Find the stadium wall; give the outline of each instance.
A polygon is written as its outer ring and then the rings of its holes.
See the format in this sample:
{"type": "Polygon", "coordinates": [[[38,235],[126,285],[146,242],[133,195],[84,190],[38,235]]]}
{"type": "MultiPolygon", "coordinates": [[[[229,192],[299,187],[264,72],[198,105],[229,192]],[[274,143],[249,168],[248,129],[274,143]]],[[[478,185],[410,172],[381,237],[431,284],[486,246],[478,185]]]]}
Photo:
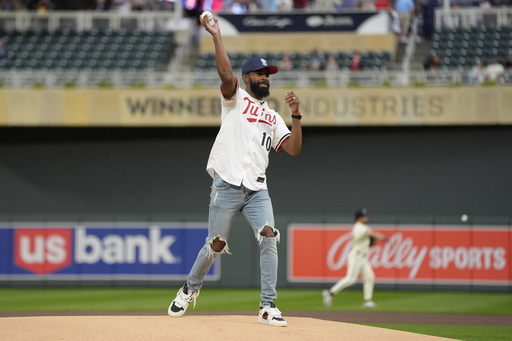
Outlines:
{"type": "MultiPolygon", "coordinates": [[[[493,217],[510,216],[512,160],[509,156],[512,136],[510,126],[493,126],[425,127],[305,127],[302,154],[297,157],[271,152],[268,172],[269,186],[278,214],[334,215],[351,213],[356,207],[367,206],[374,214],[398,216],[445,216],[463,214],[493,217]]],[[[204,168],[218,128],[39,128],[5,127],[1,129],[0,159],[0,214],[10,221],[15,217],[45,216],[50,217],[62,215],[84,220],[95,216],[157,218],[162,215],[181,215],[206,214],[209,197],[210,178],[204,168]]]]}
{"type": "MultiPolygon", "coordinates": [[[[44,90],[5,90],[0,93],[0,242],[0,285],[143,286],[179,285],[185,279],[190,263],[202,242],[208,214],[210,179],[204,168],[219,125],[218,91],[214,89],[176,90],[44,90]],[[128,241],[146,244],[156,251],[143,257],[136,251],[129,257],[109,244],[101,251],[101,240],[116,241],[117,245],[129,245],[128,241]]],[[[510,146],[512,142],[510,99],[506,88],[472,88],[381,89],[300,89],[305,118],[303,151],[299,157],[271,153],[268,179],[276,216],[276,227],[281,231],[279,283],[287,287],[321,287],[333,281],[333,277],[291,272],[294,257],[289,228],[300,224],[315,226],[315,239],[333,227],[343,228],[352,223],[352,212],[359,207],[369,208],[372,225],[399,226],[392,233],[398,236],[413,225],[434,232],[456,226],[490,231],[483,236],[461,231],[457,243],[449,242],[437,250],[438,242],[417,246],[443,256],[448,270],[459,275],[441,281],[438,273],[411,281],[399,273],[378,274],[378,286],[394,288],[420,287],[435,290],[446,286],[452,290],[510,290],[512,274],[510,256],[512,247],[510,205],[512,194],[510,146]],[[485,278],[496,278],[486,284],[480,272],[470,267],[486,266],[485,278]],[[468,221],[460,222],[463,214],[470,216],[468,221]]],[[[259,285],[257,246],[246,222],[237,218],[230,237],[231,256],[224,256],[210,275],[208,285],[251,287],[259,285]]],[[[307,251],[317,257],[331,248],[326,244],[307,251]]],[[[283,114],[279,98],[272,97],[268,99],[283,114]]],[[[322,262],[325,274],[333,272],[322,262]]],[[[415,245],[426,238],[416,237],[415,245]]],[[[343,276],[342,268],[333,273],[343,276]]],[[[447,232],[435,240],[443,240],[447,232]]]]}
{"type": "MultiPolygon", "coordinates": [[[[323,52],[356,51],[389,51],[394,55],[396,48],[396,37],[392,34],[372,34],[362,35],[355,33],[306,33],[302,32],[298,33],[280,33],[272,32],[272,39],[269,43],[268,33],[244,33],[243,39],[239,36],[229,36],[223,37],[223,42],[227,52],[237,52],[242,53],[250,51],[273,52],[311,52],[314,47],[323,52]]],[[[213,40],[207,36],[201,40],[200,47],[200,52],[214,52],[213,40]]]]}
{"type": "MultiPolygon", "coordinates": [[[[303,151],[299,157],[272,154],[268,173],[269,185],[276,216],[276,225],[281,231],[279,282],[282,287],[319,287],[333,280],[328,278],[323,282],[293,282],[288,279],[288,227],[293,224],[352,224],[352,211],[363,206],[370,210],[372,224],[424,225],[434,229],[440,225],[461,225],[460,216],[467,213],[471,219],[463,226],[510,228],[511,179],[512,160],[507,157],[512,140],[512,128],[508,126],[410,126],[406,127],[305,127],[303,151]]],[[[150,128],[78,128],[2,127],[0,136],[0,220],[10,226],[29,221],[42,232],[60,222],[71,222],[77,225],[100,221],[114,229],[124,222],[206,222],[211,181],[205,170],[206,160],[218,128],[180,128],[172,127],[150,128]]],[[[230,239],[230,248],[234,255],[222,257],[219,278],[206,285],[225,287],[231,286],[250,287],[259,285],[257,246],[246,222],[240,217],[235,220],[230,239]]],[[[73,279],[62,280],[43,275],[24,280],[11,276],[3,277],[0,285],[15,286],[23,285],[124,286],[128,285],[159,286],[179,285],[184,279],[167,278],[156,280],[146,274],[135,280],[114,276],[105,280],[73,279]]],[[[474,290],[483,286],[470,281],[461,281],[447,286],[456,290],[474,290]]],[[[381,288],[408,288],[410,282],[398,280],[393,282],[377,282],[381,288]]],[[[435,281],[413,284],[413,286],[436,290],[446,285],[435,281]]],[[[510,284],[491,285],[488,290],[509,290],[510,284]]],[[[16,268],[16,264],[3,264],[7,270],[16,268]]],[[[509,259],[505,271],[512,273],[509,259]]],[[[190,247],[187,252],[196,254],[190,247]]]]}

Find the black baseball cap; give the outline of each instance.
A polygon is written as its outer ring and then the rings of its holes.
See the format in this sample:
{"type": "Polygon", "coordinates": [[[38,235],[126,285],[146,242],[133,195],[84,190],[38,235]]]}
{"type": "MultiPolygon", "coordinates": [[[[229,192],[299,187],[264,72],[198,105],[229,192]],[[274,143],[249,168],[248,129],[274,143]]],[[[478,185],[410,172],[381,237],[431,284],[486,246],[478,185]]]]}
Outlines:
{"type": "Polygon", "coordinates": [[[356,220],[362,217],[366,217],[367,215],[367,210],[364,208],[360,209],[359,209],[355,211],[355,218],[356,220]]]}
{"type": "Polygon", "coordinates": [[[270,74],[274,74],[278,72],[278,71],[277,67],[273,66],[267,64],[267,61],[263,58],[249,58],[244,64],[242,68],[242,75],[249,73],[249,72],[259,70],[264,68],[268,68],[270,74]]]}

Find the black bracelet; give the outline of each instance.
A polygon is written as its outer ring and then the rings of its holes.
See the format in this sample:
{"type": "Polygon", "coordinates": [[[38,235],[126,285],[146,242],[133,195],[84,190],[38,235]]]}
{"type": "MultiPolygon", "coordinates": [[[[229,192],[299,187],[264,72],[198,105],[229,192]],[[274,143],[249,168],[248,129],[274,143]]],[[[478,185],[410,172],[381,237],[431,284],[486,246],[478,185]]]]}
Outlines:
{"type": "Polygon", "coordinates": [[[291,117],[294,119],[296,119],[300,120],[302,118],[302,114],[300,115],[293,115],[292,113],[291,117]]]}

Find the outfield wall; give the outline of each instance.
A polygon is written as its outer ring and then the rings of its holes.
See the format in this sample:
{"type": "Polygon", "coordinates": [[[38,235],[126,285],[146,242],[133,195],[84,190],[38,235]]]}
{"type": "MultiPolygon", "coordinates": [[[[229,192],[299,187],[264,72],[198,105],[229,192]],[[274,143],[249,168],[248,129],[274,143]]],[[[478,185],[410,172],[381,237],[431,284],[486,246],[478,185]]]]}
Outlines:
{"type": "MultiPolygon", "coordinates": [[[[44,248],[33,256],[25,250],[25,261],[34,262],[31,267],[12,262],[1,266],[17,275],[30,273],[49,258],[58,263],[63,255],[61,241],[69,239],[74,232],[49,240],[45,239],[54,229],[94,228],[98,221],[108,228],[106,233],[93,229],[87,243],[76,244],[94,255],[87,259],[122,260],[119,248],[131,242],[146,245],[140,235],[151,241],[150,228],[160,221],[167,224],[206,223],[211,179],[205,170],[206,160],[218,128],[37,128],[5,127],[0,129],[0,220],[5,231],[14,226],[22,229],[16,240],[15,232],[3,232],[6,240],[0,250],[3,261],[16,256],[14,245],[25,237],[25,248],[41,240],[44,248]],[[110,249],[98,249],[98,240],[109,235],[110,249]],[[136,234],[126,230],[135,222],[142,222],[136,234]]],[[[276,227],[281,230],[279,284],[285,287],[324,287],[333,281],[333,276],[315,282],[288,281],[289,225],[310,224],[322,229],[324,224],[347,225],[352,223],[352,212],[359,207],[368,207],[372,225],[399,226],[421,225],[434,229],[438,226],[456,226],[489,229],[510,227],[511,180],[512,158],[508,157],[512,143],[512,128],[508,126],[460,126],[452,127],[425,126],[421,127],[305,127],[303,149],[299,158],[272,153],[268,172],[269,186],[276,214],[276,227]],[[470,215],[467,223],[459,221],[462,214],[470,215]]],[[[257,244],[244,218],[237,217],[230,236],[230,248],[234,256],[222,256],[219,281],[210,281],[208,285],[223,287],[231,286],[252,287],[258,285],[259,279],[257,244]]],[[[172,267],[159,264],[160,278],[155,280],[152,266],[138,279],[110,275],[107,268],[102,280],[86,278],[51,278],[44,273],[29,280],[6,274],[1,285],[141,286],[175,286],[183,281],[186,266],[180,270],[179,279],[173,278],[172,267]]],[[[490,244],[466,244],[472,237],[464,236],[459,244],[443,245],[448,258],[452,252],[462,258],[471,247],[471,257],[479,257],[481,264],[506,259],[510,272],[510,246],[490,244]]],[[[447,284],[433,279],[414,284],[402,279],[379,281],[377,285],[392,288],[418,287],[435,290],[446,286],[454,290],[509,290],[511,284],[485,284],[469,281],[447,284]]],[[[161,259],[171,257],[161,246],[187,245],[178,241],[172,244],[152,239],[159,251],[154,257],[161,259]]],[[[195,237],[196,246],[185,249],[187,258],[193,258],[204,237],[195,237]]],[[[316,257],[325,251],[312,247],[307,251],[316,257]]],[[[89,271],[81,264],[79,274],[89,271]]],[[[160,237],[168,236],[169,231],[161,231],[160,237]]],[[[69,266],[58,271],[73,271],[69,266]]],[[[473,242],[485,240],[479,235],[473,242]]],[[[420,245],[431,249],[434,245],[420,245]]],[[[507,238],[494,238],[500,242],[507,238]]],[[[342,268],[336,274],[342,275],[342,268]]]]}
{"type": "MultiPolygon", "coordinates": [[[[197,254],[205,239],[207,223],[163,222],[60,222],[28,223],[0,223],[0,283],[4,286],[54,286],[58,285],[75,286],[156,286],[179,285],[184,282],[197,254]]],[[[512,226],[475,225],[472,220],[456,224],[372,224],[373,228],[389,236],[390,243],[379,242],[369,250],[368,258],[376,275],[378,285],[396,289],[415,288],[430,289],[449,288],[453,290],[481,290],[508,291],[512,289],[512,226]]],[[[279,276],[280,287],[329,287],[346,274],[348,253],[351,246],[351,224],[320,223],[292,223],[281,228],[279,276]]],[[[208,287],[257,287],[259,283],[259,261],[257,244],[247,223],[236,221],[228,244],[232,255],[223,255],[216,260],[205,279],[208,287]]],[[[291,221],[302,221],[296,218],[291,221]]]]}
{"type": "MultiPolygon", "coordinates": [[[[205,169],[208,155],[218,130],[219,120],[218,92],[214,89],[177,90],[98,90],[31,89],[0,91],[0,220],[2,224],[2,260],[11,259],[0,266],[3,272],[2,285],[153,286],[180,285],[203,237],[194,237],[195,244],[176,256],[168,250],[179,245],[184,223],[206,224],[211,180],[205,169]],[[144,264],[134,279],[130,274],[118,273],[128,264],[119,261],[144,264]],[[155,223],[178,225],[178,229],[155,229],[155,223]],[[141,258],[137,247],[158,250],[141,258]],[[164,261],[190,260],[173,269],[164,261]],[[72,256],[78,251],[78,263],[72,263],[72,256]],[[128,224],[141,223],[137,232],[128,224]],[[131,245],[130,258],[122,250],[131,245]],[[106,230],[94,229],[101,222],[106,230]],[[80,226],[91,229],[90,236],[80,226]],[[61,261],[70,266],[59,267],[61,261]]],[[[510,147],[512,143],[510,97],[505,87],[475,88],[352,89],[297,89],[302,101],[304,139],[302,153],[297,157],[271,152],[268,179],[276,217],[276,227],[281,230],[279,284],[286,287],[324,287],[343,274],[343,268],[329,276],[298,281],[289,275],[288,228],[293,224],[311,224],[322,230],[325,223],[346,226],[352,222],[352,211],[365,206],[370,212],[371,224],[400,226],[419,225],[435,230],[439,226],[461,225],[460,216],[466,213],[470,218],[464,227],[483,229],[510,229],[512,192],[510,147]]],[[[246,222],[237,218],[230,236],[230,248],[234,255],[222,257],[220,270],[212,275],[208,285],[252,287],[259,284],[257,246],[246,222]]],[[[485,238],[469,233],[457,244],[444,245],[442,253],[462,264],[496,264],[496,270],[510,274],[510,245],[492,244],[511,239],[498,237],[482,245],[472,243],[485,238]]],[[[492,290],[510,290],[510,278],[501,282],[482,283],[468,270],[468,278],[447,283],[436,275],[413,283],[401,277],[386,278],[380,271],[378,285],[392,288],[419,287],[435,290],[444,286],[454,289],[486,288],[492,290]]],[[[268,98],[272,105],[285,114],[279,96],[268,98]]],[[[326,248],[306,250],[316,257],[326,252],[326,248]]],[[[434,243],[420,247],[438,247],[434,243]]],[[[273,89],[275,94],[286,89],[273,89]]]]}

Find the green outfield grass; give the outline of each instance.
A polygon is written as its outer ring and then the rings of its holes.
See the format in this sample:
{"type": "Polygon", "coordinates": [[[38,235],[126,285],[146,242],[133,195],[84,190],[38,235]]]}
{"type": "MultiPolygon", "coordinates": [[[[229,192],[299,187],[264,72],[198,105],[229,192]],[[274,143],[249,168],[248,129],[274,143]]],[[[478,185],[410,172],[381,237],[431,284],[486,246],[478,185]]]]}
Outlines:
{"type": "MultiPolygon", "coordinates": [[[[126,311],[161,311],[164,315],[178,288],[166,289],[157,288],[153,289],[80,289],[76,288],[18,289],[0,289],[0,312],[28,312],[103,311],[107,312],[126,311]]],[[[377,312],[462,314],[512,315],[512,294],[503,293],[416,292],[412,291],[379,291],[375,293],[374,300],[378,303],[377,312]]],[[[335,296],[332,307],[326,309],[322,303],[320,290],[304,289],[281,289],[276,303],[282,312],[293,311],[362,311],[362,290],[347,290],[335,296]]],[[[411,325],[379,324],[374,326],[471,341],[482,340],[512,340],[512,327],[429,325],[411,325]]],[[[259,289],[218,289],[204,288],[197,301],[196,310],[201,311],[242,311],[255,311],[259,303],[259,289]]]]}
{"type": "Polygon", "coordinates": [[[438,325],[401,324],[364,324],[368,325],[390,329],[405,331],[420,334],[443,337],[469,341],[508,341],[512,340],[512,327],[490,326],[460,326],[438,325]]]}

